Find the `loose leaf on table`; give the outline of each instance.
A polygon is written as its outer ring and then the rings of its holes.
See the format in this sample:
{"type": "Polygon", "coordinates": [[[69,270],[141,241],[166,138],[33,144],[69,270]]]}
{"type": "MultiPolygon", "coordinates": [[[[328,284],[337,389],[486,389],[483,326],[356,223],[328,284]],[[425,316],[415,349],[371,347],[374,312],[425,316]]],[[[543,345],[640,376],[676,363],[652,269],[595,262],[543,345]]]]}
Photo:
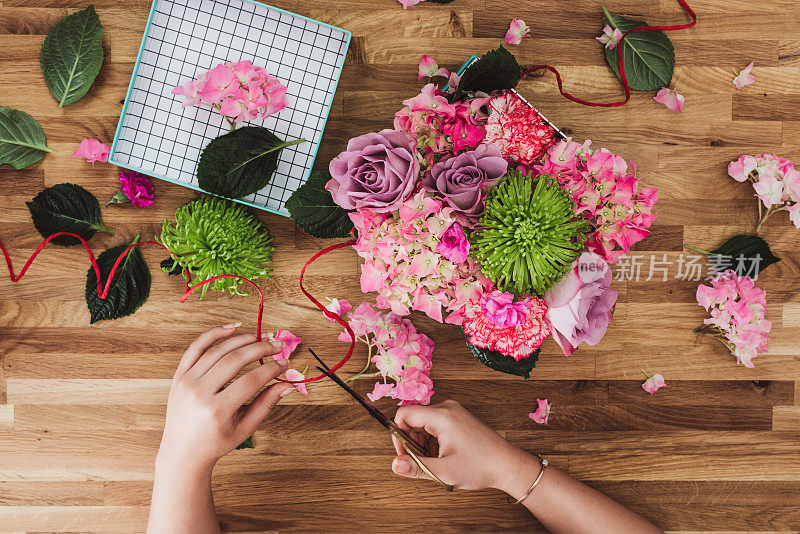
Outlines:
{"type": "Polygon", "coordinates": [[[507,90],[516,86],[521,76],[521,68],[513,55],[502,46],[496,49],[488,52],[468,67],[462,75],[456,90],[451,98],[452,102],[464,98],[464,93],[478,91],[489,93],[499,90],[507,90]]]}
{"type": "Polygon", "coordinates": [[[267,185],[276,169],[281,149],[307,141],[302,139],[283,142],[266,128],[249,126],[238,129],[214,139],[204,148],[199,161],[197,174],[200,187],[205,191],[229,198],[239,198],[255,193],[267,185]]]}
{"type": "Polygon", "coordinates": [[[246,440],[236,447],[236,450],[246,449],[250,448],[254,448],[254,445],[252,440],[252,436],[251,436],[246,439],[246,440]]]}
{"type": "Polygon", "coordinates": [[[285,206],[294,222],[310,235],[320,238],[339,238],[348,237],[354,226],[346,210],[335,203],[330,192],[324,188],[331,176],[328,170],[313,173],[305,184],[296,190],[286,202],[285,206]]]}
{"type": "Polygon", "coordinates": [[[103,28],[94,7],[91,5],[85,9],[68,16],[59,21],[46,36],[41,50],[40,61],[45,80],[52,94],[59,103],[59,107],[72,104],[85,96],[101,69],[104,56],[102,41],[103,28]]]}
{"type": "Polygon", "coordinates": [[[27,113],[7,107],[0,106],[0,165],[8,164],[17,169],[22,169],[37,162],[43,158],[46,153],[53,152],[46,145],[46,140],[44,132],[36,120],[27,113]]]}
{"type": "MultiPolygon", "coordinates": [[[[664,32],[655,30],[643,30],[629,34],[618,46],[622,47],[623,64],[630,89],[640,91],[652,91],[669,86],[672,78],[675,60],[673,45],[664,32]]],[[[629,19],[619,16],[613,16],[603,6],[603,10],[607,23],[614,29],[618,29],[624,34],[629,30],[636,27],[647,26],[646,22],[629,19]]],[[[617,77],[621,79],[618,62],[618,51],[616,47],[612,49],[604,49],[607,62],[617,77]]]]}
{"type": "Polygon", "coordinates": [[[467,341],[467,347],[469,350],[478,361],[495,370],[505,373],[522,377],[526,379],[530,379],[530,374],[534,367],[541,349],[538,349],[529,356],[518,361],[497,351],[477,347],[471,344],[467,341]]]}
{"type": "Polygon", "coordinates": [[[756,276],[762,271],[774,263],[781,260],[773,254],[767,242],[761,236],[742,234],[730,238],[724,244],[708,253],[710,258],[716,265],[728,267],[736,271],[740,275],[756,276]]]}
{"type": "MultiPolygon", "coordinates": [[[[151,274],[139,247],[134,247],[121,261],[114,275],[107,297],[103,299],[99,298],[97,290],[97,278],[94,268],[90,267],[87,274],[85,293],[87,305],[91,315],[91,324],[104,320],[116,319],[131,315],[144,304],[149,296],[151,284],[151,274]]],[[[129,244],[123,244],[107,249],[96,259],[101,273],[101,287],[105,287],[106,282],[113,266],[122,253],[128,248],[129,244]]],[[[132,243],[137,243],[138,235],[132,243]]]]}
{"type": "MultiPolygon", "coordinates": [[[[99,201],[92,194],[76,184],[66,183],[56,185],[42,191],[27,203],[34,225],[41,235],[46,238],[58,232],[67,232],[76,234],[88,241],[99,231],[114,234],[102,224],[99,201]]],[[[62,246],[73,246],[81,243],[77,238],[70,236],[58,236],[50,242],[62,246]]]]}

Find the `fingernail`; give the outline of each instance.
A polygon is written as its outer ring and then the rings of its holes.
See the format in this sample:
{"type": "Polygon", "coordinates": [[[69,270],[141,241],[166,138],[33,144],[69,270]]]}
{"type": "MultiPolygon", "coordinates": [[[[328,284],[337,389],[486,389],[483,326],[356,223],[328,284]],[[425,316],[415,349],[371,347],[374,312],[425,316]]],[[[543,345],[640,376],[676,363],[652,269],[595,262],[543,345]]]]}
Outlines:
{"type": "Polygon", "coordinates": [[[282,366],[288,366],[290,362],[288,359],[279,359],[275,361],[282,366]]]}
{"type": "Polygon", "coordinates": [[[292,393],[295,389],[296,388],[292,387],[290,388],[285,390],[280,393],[280,398],[283,398],[287,396],[292,393]]]}
{"type": "Polygon", "coordinates": [[[281,350],[285,347],[285,343],[279,340],[272,340],[270,342],[275,349],[280,351],[281,350]]]}
{"type": "Polygon", "coordinates": [[[405,459],[395,458],[392,465],[392,469],[394,473],[401,474],[405,474],[409,473],[410,469],[410,465],[405,459]]]}
{"type": "Polygon", "coordinates": [[[236,323],[232,323],[224,325],[223,328],[228,329],[235,329],[242,326],[242,323],[240,322],[236,323]]]}

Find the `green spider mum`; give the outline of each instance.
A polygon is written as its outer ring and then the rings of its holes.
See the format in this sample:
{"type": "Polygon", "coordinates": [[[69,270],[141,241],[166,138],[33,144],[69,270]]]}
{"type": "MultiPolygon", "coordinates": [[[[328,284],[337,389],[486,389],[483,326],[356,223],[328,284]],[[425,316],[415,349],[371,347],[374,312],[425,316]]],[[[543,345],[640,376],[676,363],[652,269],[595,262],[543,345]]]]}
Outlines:
{"type": "MultiPolygon", "coordinates": [[[[270,278],[273,247],[265,226],[242,206],[220,198],[204,196],[185,205],[176,212],[174,227],[169,219],[163,224],[160,241],[170,252],[173,262],[172,271],[178,266],[189,271],[196,283],[223,274],[238,275],[253,281],[270,278]]],[[[240,285],[247,282],[233,278],[222,278],[202,287],[202,296],[205,297],[207,289],[211,284],[216,291],[228,291],[232,294],[243,295],[250,294],[240,289],[240,285]]]]}
{"type": "Polygon", "coordinates": [[[509,172],[497,185],[490,189],[484,214],[472,240],[472,254],[481,264],[484,275],[496,280],[498,286],[519,294],[533,294],[542,295],[567,273],[573,262],[583,250],[583,243],[590,228],[586,222],[574,217],[575,206],[568,192],[559,187],[556,181],[546,174],[535,179],[515,170],[509,172]]]}

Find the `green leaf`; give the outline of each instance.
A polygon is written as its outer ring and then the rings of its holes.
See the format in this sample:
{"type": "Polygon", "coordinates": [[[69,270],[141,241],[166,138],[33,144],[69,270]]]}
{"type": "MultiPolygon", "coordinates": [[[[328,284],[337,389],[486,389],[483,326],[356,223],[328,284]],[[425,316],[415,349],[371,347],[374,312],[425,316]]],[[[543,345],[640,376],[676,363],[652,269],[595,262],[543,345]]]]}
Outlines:
{"type": "Polygon", "coordinates": [[[53,27],[46,37],[41,50],[40,61],[45,80],[52,94],[59,103],[59,107],[75,103],[85,96],[100,71],[104,56],[102,41],[103,28],[94,7],[91,5],[84,10],[77,12],[62,19],[53,27]]]}
{"type": "Polygon", "coordinates": [[[18,110],[0,106],[0,165],[8,164],[17,169],[21,169],[40,161],[46,153],[53,152],[46,145],[45,135],[41,127],[35,119],[26,113],[18,110]]]}
{"type": "MultiPolygon", "coordinates": [[[[102,224],[99,201],[90,193],[80,186],[69,183],[55,185],[42,191],[27,203],[34,225],[41,235],[46,238],[58,232],[67,232],[76,234],[88,241],[99,231],[114,234],[102,224]]],[[[70,236],[60,236],[53,239],[52,243],[62,246],[73,246],[81,243],[77,238],[70,236]]]]}
{"type": "Polygon", "coordinates": [[[719,270],[733,269],[739,275],[756,276],[769,266],[781,260],[773,254],[767,242],[759,236],[746,234],[741,234],[732,237],[714,251],[704,251],[687,245],[686,248],[706,254],[719,270]]]}
{"type": "MultiPolygon", "coordinates": [[[[146,302],[150,292],[151,280],[150,270],[141,252],[139,247],[134,247],[124,258],[120,263],[114,276],[108,295],[105,299],[100,299],[97,290],[97,278],[94,268],[90,267],[87,274],[85,293],[87,305],[91,315],[91,324],[104,320],[117,319],[131,315],[146,302]]],[[[101,284],[104,289],[109,274],[114,264],[129,245],[123,244],[107,249],[96,259],[101,272],[101,284]]],[[[132,243],[139,241],[137,236],[132,243]]]]}
{"type": "Polygon", "coordinates": [[[253,442],[252,440],[252,436],[250,436],[242,443],[236,447],[236,450],[246,449],[250,448],[254,448],[253,442]]]}
{"type": "Polygon", "coordinates": [[[214,139],[204,148],[199,161],[197,174],[200,187],[207,192],[230,198],[239,198],[255,193],[267,185],[276,169],[281,149],[307,141],[302,139],[283,142],[266,128],[250,126],[238,129],[214,139]]]}
{"type": "Polygon", "coordinates": [[[331,193],[323,187],[332,178],[328,170],[315,172],[309,177],[308,181],[295,191],[286,202],[285,206],[294,222],[310,235],[320,238],[339,238],[348,237],[354,226],[348,215],[349,212],[334,202],[331,193]]]}
{"type": "Polygon", "coordinates": [[[502,46],[496,49],[488,52],[479,59],[470,65],[462,75],[457,88],[450,101],[460,101],[466,92],[482,91],[488,94],[498,90],[507,90],[516,86],[521,76],[521,68],[513,55],[502,46]]]}
{"type": "Polygon", "coordinates": [[[495,370],[508,374],[519,376],[529,380],[530,374],[534,367],[541,349],[538,349],[529,356],[518,361],[497,351],[477,347],[471,344],[467,341],[467,347],[472,354],[478,361],[495,370]]]}
{"type": "MultiPolygon", "coordinates": [[[[629,34],[621,43],[623,62],[629,86],[632,90],[643,91],[652,91],[669,86],[672,78],[675,60],[673,45],[664,32],[652,30],[644,30],[629,34]]],[[[646,22],[629,19],[619,16],[612,16],[603,6],[603,11],[607,22],[613,28],[619,29],[623,34],[634,27],[647,26],[646,22]]],[[[618,65],[618,53],[617,48],[611,49],[604,49],[607,62],[617,77],[621,79],[618,65]]]]}

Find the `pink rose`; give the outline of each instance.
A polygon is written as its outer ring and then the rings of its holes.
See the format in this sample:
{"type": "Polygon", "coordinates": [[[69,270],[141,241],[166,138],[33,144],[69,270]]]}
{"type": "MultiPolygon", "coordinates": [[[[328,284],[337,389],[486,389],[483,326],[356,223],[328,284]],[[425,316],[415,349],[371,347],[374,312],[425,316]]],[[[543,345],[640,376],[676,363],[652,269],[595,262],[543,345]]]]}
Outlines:
{"type": "Polygon", "coordinates": [[[458,264],[465,262],[468,256],[470,249],[470,244],[464,231],[462,226],[457,223],[453,223],[445,232],[437,246],[437,250],[442,256],[451,261],[458,264]]]}
{"type": "Polygon", "coordinates": [[[618,291],[610,288],[612,273],[607,263],[600,256],[587,251],[577,260],[573,269],[545,294],[545,300],[549,307],[546,317],[552,328],[552,336],[562,349],[565,355],[569,356],[582,341],[595,346],[604,336],[613,313],[618,291]]]}

